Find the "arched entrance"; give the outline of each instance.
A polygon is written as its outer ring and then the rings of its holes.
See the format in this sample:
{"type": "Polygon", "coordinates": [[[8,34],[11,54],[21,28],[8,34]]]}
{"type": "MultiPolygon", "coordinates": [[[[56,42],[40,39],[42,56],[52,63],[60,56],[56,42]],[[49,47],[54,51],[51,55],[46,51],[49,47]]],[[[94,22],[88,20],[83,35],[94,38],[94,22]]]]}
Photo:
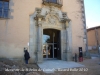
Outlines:
{"type": "Polygon", "coordinates": [[[43,58],[48,59],[53,59],[58,58],[56,59],[61,59],[61,41],[60,34],[60,30],[52,29],[43,29],[43,58]]]}
{"type": "Polygon", "coordinates": [[[30,35],[29,50],[31,58],[30,57],[31,61],[38,63],[36,62],[40,63],[38,62],[43,62],[43,58],[50,59],[50,58],[52,59],[56,58],[58,59],[65,60],[69,61],[71,58],[71,32],[69,27],[70,23],[69,24],[70,20],[69,18],[68,20],[67,14],[64,12],[63,12],[56,7],[50,6],[52,7],[50,7],[46,6],[48,7],[44,7],[41,9],[42,8],[37,8],[35,13],[30,16],[30,35]],[[45,41],[42,40],[45,39],[45,41]]]}

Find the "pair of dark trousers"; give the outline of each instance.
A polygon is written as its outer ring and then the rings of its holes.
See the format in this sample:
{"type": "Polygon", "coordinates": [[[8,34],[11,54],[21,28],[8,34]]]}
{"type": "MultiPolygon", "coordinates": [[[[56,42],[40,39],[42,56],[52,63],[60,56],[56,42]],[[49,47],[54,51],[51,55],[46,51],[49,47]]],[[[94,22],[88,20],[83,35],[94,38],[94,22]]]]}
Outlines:
{"type": "Polygon", "coordinates": [[[25,63],[28,64],[28,60],[25,60],[25,63]]]}

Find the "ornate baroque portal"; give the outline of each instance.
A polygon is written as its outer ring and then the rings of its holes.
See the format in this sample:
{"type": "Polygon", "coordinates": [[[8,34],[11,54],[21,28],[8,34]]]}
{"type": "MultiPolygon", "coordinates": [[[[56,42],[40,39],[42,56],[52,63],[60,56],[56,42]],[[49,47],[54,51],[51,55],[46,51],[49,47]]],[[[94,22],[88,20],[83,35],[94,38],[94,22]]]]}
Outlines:
{"type": "Polygon", "coordinates": [[[61,60],[65,60],[67,61],[71,60],[71,38],[70,23],[71,22],[69,18],[68,18],[66,13],[61,11],[59,8],[52,6],[45,6],[42,8],[36,8],[36,10],[34,14],[30,15],[30,35],[29,50],[31,58],[31,61],[34,62],[43,62],[43,43],[42,38],[43,40],[43,30],[46,29],[52,29],[59,30],[60,32],[60,39],[61,41],[60,40],[61,45],[60,43],[61,47],[60,45],[61,49],[60,47],[61,51],[61,60]]]}

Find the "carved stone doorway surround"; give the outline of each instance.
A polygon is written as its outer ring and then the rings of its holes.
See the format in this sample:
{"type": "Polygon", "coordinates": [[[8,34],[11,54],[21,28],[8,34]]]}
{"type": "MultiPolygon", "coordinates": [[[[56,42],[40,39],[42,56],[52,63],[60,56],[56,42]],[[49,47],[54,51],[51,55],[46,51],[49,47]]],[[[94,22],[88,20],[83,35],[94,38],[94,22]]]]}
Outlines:
{"type": "Polygon", "coordinates": [[[30,33],[29,40],[30,38],[29,45],[29,52],[31,57],[30,62],[32,63],[36,63],[43,62],[43,53],[42,49],[43,50],[42,46],[43,44],[42,40],[43,34],[43,29],[49,29],[47,28],[60,30],[61,36],[60,35],[61,39],[61,60],[63,60],[70,61],[72,57],[71,56],[71,36],[68,36],[72,34],[68,32],[70,31],[71,33],[69,26],[70,28],[69,24],[70,26],[70,19],[68,19],[68,17],[66,13],[61,11],[59,8],[52,6],[48,7],[50,6],[45,6],[42,8],[36,8],[36,10],[34,14],[30,15],[30,33]]]}

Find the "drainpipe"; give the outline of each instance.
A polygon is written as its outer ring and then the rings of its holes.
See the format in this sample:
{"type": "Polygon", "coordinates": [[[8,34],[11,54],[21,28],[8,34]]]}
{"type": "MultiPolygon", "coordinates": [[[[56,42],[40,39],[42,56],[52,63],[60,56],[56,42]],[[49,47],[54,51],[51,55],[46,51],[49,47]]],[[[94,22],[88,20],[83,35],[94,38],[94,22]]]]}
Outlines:
{"type": "Polygon", "coordinates": [[[87,34],[86,24],[86,20],[85,7],[84,0],[83,0],[83,4],[84,16],[84,21],[85,19],[84,25],[85,23],[84,29],[86,32],[84,34],[86,35],[85,40],[86,38],[86,45],[85,43],[86,47],[86,56],[87,58],[91,58],[90,55],[89,51],[88,50],[88,43],[87,34]]]}

